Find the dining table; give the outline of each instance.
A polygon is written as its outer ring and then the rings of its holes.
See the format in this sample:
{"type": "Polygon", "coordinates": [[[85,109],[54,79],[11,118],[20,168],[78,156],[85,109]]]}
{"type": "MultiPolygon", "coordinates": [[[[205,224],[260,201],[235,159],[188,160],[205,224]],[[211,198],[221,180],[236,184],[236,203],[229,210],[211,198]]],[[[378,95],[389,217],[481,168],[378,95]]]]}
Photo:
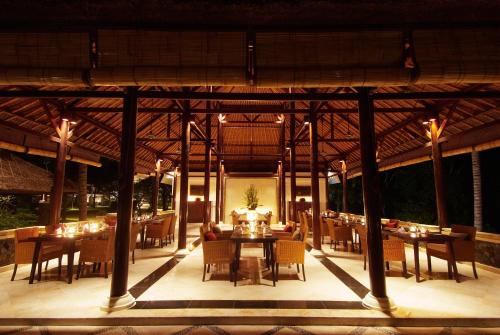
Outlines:
{"type": "Polygon", "coordinates": [[[274,233],[263,234],[258,232],[245,234],[234,231],[230,238],[235,244],[235,255],[233,265],[236,276],[234,282],[235,287],[237,283],[237,272],[239,268],[240,259],[241,255],[241,243],[262,243],[264,247],[266,259],[266,264],[269,269],[270,266],[272,270],[273,286],[275,286],[276,279],[275,275],[274,264],[275,260],[274,249],[273,247],[278,238],[274,233]]]}
{"type": "Polygon", "coordinates": [[[103,235],[108,230],[104,229],[102,229],[92,232],[91,231],[68,233],[45,233],[35,237],[31,237],[25,240],[28,242],[35,242],[35,246],[33,256],[29,280],[29,284],[33,284],[42,245],[44,243],[54,244],[63,246],[63,250],[67,253],[67,280],[68,284],[72,283],[74,260],[74,255],[76,251],[76,243],[86,238],[97,238],[103,235]]]}
{"type": "Polygon", "coordinates": [[[420,243],[429,243],[446,244],[450,252],[451,262],[454,277],[457,283],[459,283],[459,277],[455,257],[455,253],[453,243],[456,237],[440,233],[430,232],[422,233],[417,231],[413,232],[409,231],[404,231],[394,228],[385,228],[381,230],[384,237],[388,237],[390,236],[399,238],[405,241],[405,242],[413,245],[414,255],[415,273],[416,283],[420,282],[419,247],[420,243]]]}

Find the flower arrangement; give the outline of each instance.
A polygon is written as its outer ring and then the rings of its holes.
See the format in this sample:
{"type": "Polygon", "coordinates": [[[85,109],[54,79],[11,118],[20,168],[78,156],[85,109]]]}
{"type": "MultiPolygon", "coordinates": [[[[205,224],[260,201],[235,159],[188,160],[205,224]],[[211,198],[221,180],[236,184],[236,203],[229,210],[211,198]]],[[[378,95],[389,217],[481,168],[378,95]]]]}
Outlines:
{"type": "Polygon", "coordinates": [[[244,197],[245,203],[248,209],[253,210],[255,210],[258,205],[258,200],[259,200],[257,196],[258,192],[256,188],[255,189],[255,185],[251,184],[247,190],[245,192],[244,197]]]}

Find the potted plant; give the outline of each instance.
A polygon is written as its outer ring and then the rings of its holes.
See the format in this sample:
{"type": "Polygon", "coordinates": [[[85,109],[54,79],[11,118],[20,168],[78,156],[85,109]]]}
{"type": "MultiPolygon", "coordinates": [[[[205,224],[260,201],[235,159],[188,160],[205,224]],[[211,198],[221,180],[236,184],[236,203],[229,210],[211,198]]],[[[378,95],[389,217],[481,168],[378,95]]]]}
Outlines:
{"type": "Polygon", "coordinates": [[[244,200],[245,198],[246,207],[250,210],[255,210],[258,205],[258,198],[257,196],[258,192],[256,188],[255,189],[255,185],[251,184],[247,190],[245,192],[244,200]]]}

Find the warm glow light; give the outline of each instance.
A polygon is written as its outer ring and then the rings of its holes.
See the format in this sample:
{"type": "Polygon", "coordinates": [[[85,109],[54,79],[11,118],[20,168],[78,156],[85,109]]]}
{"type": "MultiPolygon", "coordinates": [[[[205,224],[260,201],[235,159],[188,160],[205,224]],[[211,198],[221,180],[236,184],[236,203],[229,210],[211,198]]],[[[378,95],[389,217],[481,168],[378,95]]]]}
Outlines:
{"type": "Polygon", "coordinates": [[[220,123],[226,123],[226,115],[220,114],[219,113],[218,118],[220,123]]]}
{"type": "Polygon", "coordinates": [[[427,121],[423,121],[422,123],[423,125],[427,125],[431,122],[427,121]]]}
{"type": "Polygon", "coordinates": [[[90,232],[97,232],[99,227],[99,224],[97,223],[91,223],[90,226],[90,232]]]}

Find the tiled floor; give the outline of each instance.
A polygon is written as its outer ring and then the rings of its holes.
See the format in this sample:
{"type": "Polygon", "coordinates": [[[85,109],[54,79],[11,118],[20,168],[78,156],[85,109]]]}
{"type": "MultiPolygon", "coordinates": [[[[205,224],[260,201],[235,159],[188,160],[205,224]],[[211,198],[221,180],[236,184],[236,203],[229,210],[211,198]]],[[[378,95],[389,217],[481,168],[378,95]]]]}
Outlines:
{"type": "MultiPolygon", "coordinates": [[[[323,245],[323,251],[306,251],[306,282],[302,280],[302,273],[298,274],[295,267],[282,266],[276,287],[272,287],[271,274],[263,265],[261,248],[244,248],[237,286],[229,282],[228,267],[216,267],[207,277],[207,281],[202,283],[202,246],[196,247],[198,224],[188,228],[188,244],[192,245],[192,251],[176,252],[175,246],[136,251],[136,264],[129,264],[129,290],[138,302],[134,309],[107,314],[100,311],[99,306],[109,292],[110,279],[99,277],[88,277],[73,281],[71,285],[57,279],[55,268],[40,282],[28,286],[29,265],[19,268],[16,281],[10,282],[11,271],[0,273],[0,283],[4,289],[0,290],[0,325],[18,325],[18,328],[3,329],[8,333],[15,333],[16,329],[32,334],[42,332],[46,334],[71,332],[77,334],[118,333],[241,334],[330,334],[341,333],[364,334],[395,334],[404,333],[427,334],[461,334],[464,329],[441,328],[445,326],[482,327],[500,327],[500,306],[497,302],[500,285],[500,275],[479,269],[479,280],[472,279],[470,264],[459,264],[461,283],[445,279],[446,264],[438,259],[432,263],[436,273],[431,281],[423,270],[424,280],[417,284],[413,275],[413,249],[406,249],[410,277],[402,277],[399,264],[391,264],[391,271],[387,272],[387,291],[399,308],[391,315],[362,308],[361,301],[369,289],[368,271],[363,271],[362,258],[358,253],[331,250],[328,245],[323,245]],[[427,333],[415,327],[407,330],[396,328],[363,328],[359,326],[421,326],[438,327],[427,333]],[[95,327],[82,330],[56,327],[82,324],[95,327]],[[192,325],[217,324],[221,326],[175,326],[177,324],[192,325]],[[34,324],[50,328],[22,328],[34,324]],[[145,324],[152,326],[170,326],[162,327],[133,328],[145,324]],[[276,324],[298,326],[276,328],[276,324]],[[311,325],[335,325],[335,327],[315,327],[311,325]],[[259,325],[267,326],[252,327],[231,325],[259,325]]],[[[492,329],[484,328],[484,334],[493,334],[492,329]]],[[[426,256],[421,253],[422,264],[426,256]]]]}
{"type": "Polygon", "coordinates": [[[33,327],[29,326],[23,327],[0,327],[0,334],[5,334],[20,335],[24,334],[37,335],[65,334],[84,335],[95,335],[99,334],[108,335],[154,334],[191,335],[294,335],[329,335],[340,334],[363,335],[394,335],[398,334],[419,335],[491,335],[500,333],[500,328],[452,328],[434,327],[430,328],[390,327],[325,326],[305,326],[301,327],[295,326],[221,326],[212,325],[208,326],[163,326],[159,327],[151,326],[131,327],[127,326],[103,327],[33,327]]]}

